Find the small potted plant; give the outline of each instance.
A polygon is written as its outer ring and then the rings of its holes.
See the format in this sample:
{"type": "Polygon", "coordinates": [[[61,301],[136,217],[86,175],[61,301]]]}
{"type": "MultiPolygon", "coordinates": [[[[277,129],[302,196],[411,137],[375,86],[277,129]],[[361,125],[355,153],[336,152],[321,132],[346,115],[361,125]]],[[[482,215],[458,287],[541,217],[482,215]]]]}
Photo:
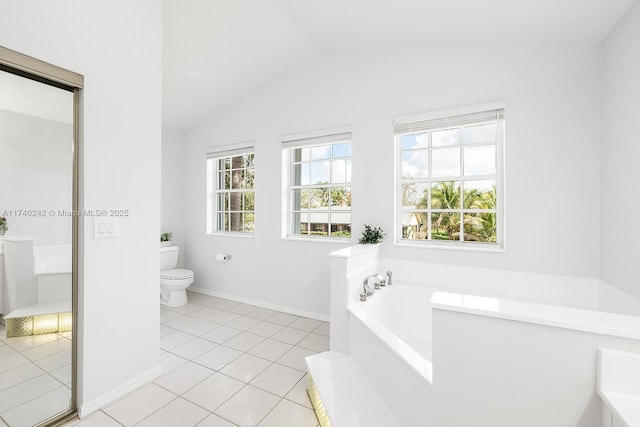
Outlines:
{"type": "Polygon", "coordinates": [[[7,231],[8,231],[7,219],[5,216],[1,216],[3,217],[0,217],[0,236],[4,236],[7,231]]]}
{"type": "Polygon", "coordinates": [[[365,225],[365,228],[359,241],[359,244],[374,244],[381,243],[386,233],[379,227],[374,228],[369,225],[365,225]]]}
{"type": "Polygon", "coordinates": [[[172,233],[170,232],[166,232],[161,234],[160,243],[161,243],[161,247],[164,247],[171,246],[172,240],[172,233]]]}

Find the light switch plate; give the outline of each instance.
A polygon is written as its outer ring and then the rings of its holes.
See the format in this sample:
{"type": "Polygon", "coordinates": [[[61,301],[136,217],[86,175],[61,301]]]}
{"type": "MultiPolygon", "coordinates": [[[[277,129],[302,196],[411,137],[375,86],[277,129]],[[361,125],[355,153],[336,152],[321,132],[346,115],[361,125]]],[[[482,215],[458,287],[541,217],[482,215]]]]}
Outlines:
{"type": "Polygon", "coordinates": [[[94,238],[113,238],[117,237],[118,233],[118,223],[116,218],[106,217],[101,218],[95,218],[94,229],[94,238]]]}

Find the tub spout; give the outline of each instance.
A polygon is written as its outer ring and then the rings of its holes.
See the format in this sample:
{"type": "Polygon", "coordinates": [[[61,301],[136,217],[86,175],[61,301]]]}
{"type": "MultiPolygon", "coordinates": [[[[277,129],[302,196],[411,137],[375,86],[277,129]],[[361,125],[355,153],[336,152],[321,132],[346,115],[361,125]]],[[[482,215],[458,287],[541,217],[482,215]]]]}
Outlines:
{"type": "Polygon", "coordinates": [[[363,293],[368,297],[373,295],[375,291],[374,289],[379,289],[380,287],[380,280],[377,276],[379,275],[371,275],[364,279],[363,284],[363,293]],[[370,279],[374,279],[374,286],[372,287],[370,283],[370,279]]]}

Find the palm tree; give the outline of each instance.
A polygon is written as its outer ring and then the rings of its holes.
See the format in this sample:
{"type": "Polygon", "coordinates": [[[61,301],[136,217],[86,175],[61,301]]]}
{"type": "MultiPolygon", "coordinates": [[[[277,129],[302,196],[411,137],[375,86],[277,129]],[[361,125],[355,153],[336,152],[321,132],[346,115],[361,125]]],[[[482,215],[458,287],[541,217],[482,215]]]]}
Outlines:
{"type": "MultiPolygon", "coordinates": [[[[460,209],[460,183],[452,181],[439,182],[431,188],[431,209],[460,209]]],[[[440,212],[432,214],[432,239],[450,239],[459,236],[460,224],[460,216],[458,212],[440,212]]],[[[417,206],[424,209],[429,207],[426,193],[417,206]]]]}
{"type": "Polygon", "coordinates": [[[331,205],[334,206],[347,207],[351,206],[351,194],[346,188],[342,187],[336,187],[331,189],[331,205]]]}
{"type": "MultiPolygon", "coordinates": [[[[495,213],[488,213],[469,214],[465,214],[464,222],[465,240],[487,242],[495,242],[497,238],[496,234],[497,228],[495,213]]],[[[465,191],[465,208],[472,209],[495,210],[497,205],[496,199],[497,195],[495,184],[490,190],[480,191],[476,189],[472,189],[465,191]]]]}
{"type": "MultiPolygon", "coordinates": [[[[460,184],[453,181],[447,181],[445,182],[439,182],[434,186],[432,187],[431,202],[431,209],[459,209],[460,205],[460,184]]],[[[419,203],[419,207],[424,208],[428,208],[428,202],[425,195],[419,203]]]]}
{"type": "MultiPolygon", "coordinates": [[[[230,231],[241,231],[242,224],[241,213],[240,213],[242,205],[242,193],[233,191],[230,194],[230,231]]],[[[243,156],[235,156],[231,158],[231,189],[240,189],[243,178],[243,167],[244,165],[243,156]]]]}
{"type": "MultiPolygon", "coordinates": [[[[436,212],[432,214],[432,239],[458,240],[460,236],[460,221],[463,220],[464,240],[471,241],[496,242],[496,214],[491,212],[475,213],[465,213],[464,218],[460,217],[461,198],[460,183],[453,181],[443,181],[431,186],[431,202],[429,203],[427,190],[416,206],[420,209],[430,209],[452,210],[445,212],[436,212]]],[[[490,190],[481,190],[473,188],[467,189],[463,192],[462,205],[463,209],[496,210],[496,189],[495,184],[490,190]]]]}

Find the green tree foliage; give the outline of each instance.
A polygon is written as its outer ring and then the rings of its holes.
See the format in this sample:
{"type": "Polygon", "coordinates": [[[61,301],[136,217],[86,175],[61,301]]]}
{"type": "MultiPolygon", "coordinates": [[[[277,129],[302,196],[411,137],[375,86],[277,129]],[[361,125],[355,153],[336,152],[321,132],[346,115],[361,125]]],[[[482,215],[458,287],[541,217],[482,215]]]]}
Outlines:
{"type": "MultiPolygon", "coordinates": [[[[301,191],[300,204],[300,209],[316,209],[332,207],[343,207],[347,208],[351,206],[351,193],[346,187],[333,187],[330,191],[329,187],[323,187],[319,188],[311,188],[308,193],[307,191],[301,191]]],[[[327,183],[319,183],[323,185],[327,183]]]]}
{"type": "MultiPolygon", "coordinates": [[[[464,241],[496,242],[496,214],[492,212],[465,212],[462,219],[460,213],[461,205],[464,210],[496,210],[496,186],[486,190],[481,190],[473,188],[461,192],[459,181],[437,182],[431,189],[431,201],[429,202],[427,189],[415,206],[419,209],[425,209],[444,210],[444,212],[433,212],[431,218],[432,227],[431,232],[432,240],[460,240],[460,221],[463,221],[464,241]]],[[[420,234],[426,236],[426,229],[420,234]]],[[[423,229],[427,224],[422,224],[423,229]]]]}
{"type": "MultiPolygon", "coordinates": [[[[497,235],[496,213],[475,213],[473,214],[465,214],[464,225],[465,240],[485,242],[496,242],[497,235]]],[[[494,185],[490,190],[485,191],[471,190],[469,195],[465,194],[465,200],[469,200],[469,209],[496,209],[496,189],[494,185]]]]}
{"type": "MultiPolygon", "coordinates": [[[[220,164],[220,168],[225,170],[224,176],[225,180],[225,189],[230,190],[252,190],[254,187],[254,154],[248,154],[222,159],[220,164]]],[[[229,191],[229,205],[224,207],[224,211],[230,213],[224,215],[229,215],[229,231],[253,231],[254,225],[254,201],[255,195],[253,191],[229,191]]]]}

